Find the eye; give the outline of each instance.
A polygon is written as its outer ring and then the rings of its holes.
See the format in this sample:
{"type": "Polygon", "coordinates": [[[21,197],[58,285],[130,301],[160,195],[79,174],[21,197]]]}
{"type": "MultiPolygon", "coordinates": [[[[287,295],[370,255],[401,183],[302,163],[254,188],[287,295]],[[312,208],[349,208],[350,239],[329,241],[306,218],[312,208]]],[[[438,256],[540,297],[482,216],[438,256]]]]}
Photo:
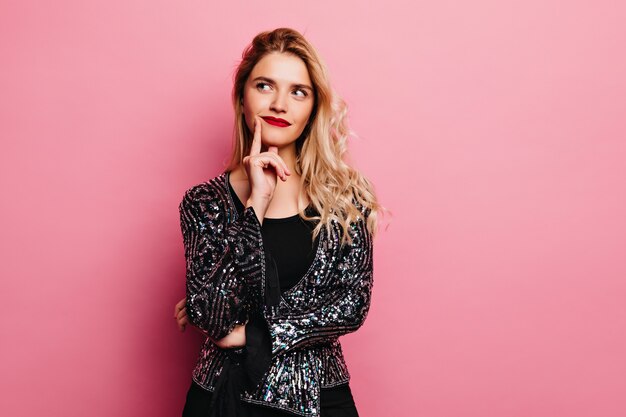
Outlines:
{"type": "Polygon", "coordinates": [[[299,96],[302,97],[307,97],[308,95],[308,93],[303,89],[297,89],[293,91],[297,92],[301,92],[303,94],[299,96]]]}
{"type": "MultiPolygon", "coordinates": [[[[269,84],[268,84],[264,82],[259,82],[255,85],[257,89],[261,89],[262,91],[262,86],[268,86],[269,88],[269,84]]],[[[266,89],[265,91],[267,91],[266,89]]]]}

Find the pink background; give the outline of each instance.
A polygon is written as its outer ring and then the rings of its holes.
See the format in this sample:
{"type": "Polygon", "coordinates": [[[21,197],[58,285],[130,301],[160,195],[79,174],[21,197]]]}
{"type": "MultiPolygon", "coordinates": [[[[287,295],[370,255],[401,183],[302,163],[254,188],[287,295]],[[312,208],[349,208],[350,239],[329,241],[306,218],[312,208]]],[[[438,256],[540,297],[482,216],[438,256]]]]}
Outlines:
{"type": "Polygon", "coordinates": [[[376,186],[381,202],[392,211],[375,242],[375,284],[372,308],[363,329],[343,339],[354,395],[362,416],[485,417],[626,416],[626,109],[625,8],[616,1],[381,2],[371,5],[361,1],[272,2],[150,1],[5,1],[0,2],[1,272],[2,328],[0,383],[2,416],[180,416],[201,339],[194,330],[180,334],[172,317],[174,304],[184,295],[184,259],[177,207],[185,189],[221,173],[230,145],[232,118],[229,97],[233,71],[245,46],[258,31],[289,25],[303,32],[327,61],[334,87],[349,102],[352,127],[361,137],[351,142],[353,162],[376,186]]]}

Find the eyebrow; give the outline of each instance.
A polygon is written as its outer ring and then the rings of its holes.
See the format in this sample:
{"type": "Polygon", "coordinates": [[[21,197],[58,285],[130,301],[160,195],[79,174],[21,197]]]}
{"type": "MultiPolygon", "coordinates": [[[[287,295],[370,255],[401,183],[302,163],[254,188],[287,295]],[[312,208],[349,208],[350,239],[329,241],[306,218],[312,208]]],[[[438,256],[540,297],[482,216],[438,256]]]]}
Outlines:
{"type": "MultiPolygon", "coordinates": [[[[259,76],[252,80],[253,82],[258,80],[262,80],[268,82],[268,83],[276,85],[275,81],[267,77],[261,76],[259,76]]],[[[313,92],[313,90],[311,86],[304,84],[292,84],[292,87],[295,87],[303,89],[307,89],[313,92]]]]}

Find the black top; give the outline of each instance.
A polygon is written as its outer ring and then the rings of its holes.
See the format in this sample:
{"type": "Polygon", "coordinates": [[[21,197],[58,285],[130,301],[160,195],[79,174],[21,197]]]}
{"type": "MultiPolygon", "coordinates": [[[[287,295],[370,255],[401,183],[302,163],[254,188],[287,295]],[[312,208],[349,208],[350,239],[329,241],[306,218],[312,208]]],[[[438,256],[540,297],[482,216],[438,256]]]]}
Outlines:
{"type": "MultiPolygon", "coordinates": [[[[264,241],[276,263],[278,271],[281,293],[288,291],[305,275],[315,258],[319,237],[313,242],[311,241],[312,231],[315,226],[315,221],[306,221],[300,218],[299,213],[289,217],[281,218],[264,218],[261,229],[264,241]]],[[[241,214],[245,208],[229,182],[228,184],[238,211],[241,214]]],[[[309,216],[317,212],[309,205],[306,209],[309,216]]]]}

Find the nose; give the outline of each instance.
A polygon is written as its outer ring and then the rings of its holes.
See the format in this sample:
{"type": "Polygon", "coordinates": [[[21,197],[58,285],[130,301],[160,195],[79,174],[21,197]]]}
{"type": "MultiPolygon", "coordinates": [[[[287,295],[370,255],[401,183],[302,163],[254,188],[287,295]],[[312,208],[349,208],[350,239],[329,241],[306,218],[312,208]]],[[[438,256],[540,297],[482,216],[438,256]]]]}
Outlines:
{"type": "Polygon", "coordinates": [[[274,99],[271,104],[270,109],[278,113],[285,113],[287,110],[287,99],[284,94],[280,93],[278,93],[274,95],[274,99]]]}

